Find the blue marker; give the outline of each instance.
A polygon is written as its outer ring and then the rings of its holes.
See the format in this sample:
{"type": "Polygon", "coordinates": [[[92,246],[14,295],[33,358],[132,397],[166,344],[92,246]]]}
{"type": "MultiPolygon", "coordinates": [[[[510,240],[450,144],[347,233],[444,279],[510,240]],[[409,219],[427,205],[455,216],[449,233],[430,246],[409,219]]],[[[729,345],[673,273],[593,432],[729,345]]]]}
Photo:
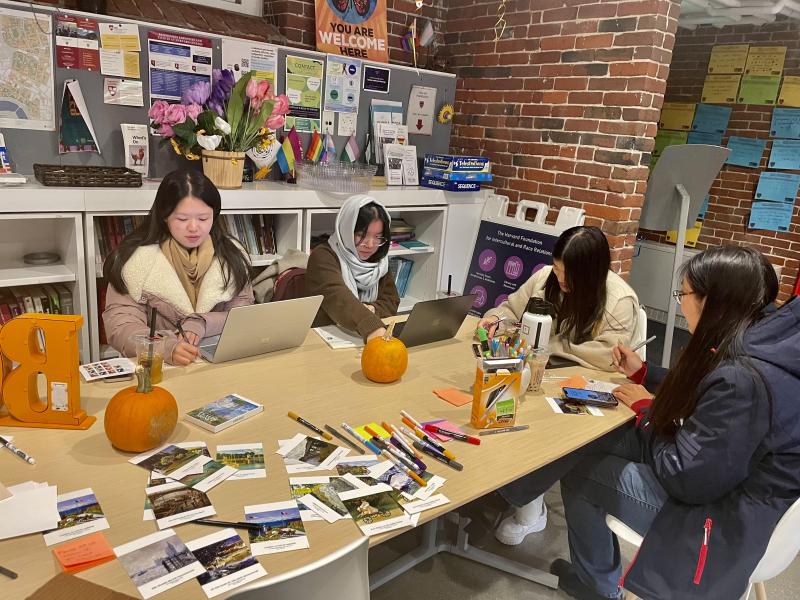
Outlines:
{"type": "Polygon", "coordinates": [[[380,456],[383,452],[371,442],[362,436],[346,423],[344,421],[342,424],[343,429],[346,431],[358,441],[365,445],[369,449],[377,455],[380,456]]]}

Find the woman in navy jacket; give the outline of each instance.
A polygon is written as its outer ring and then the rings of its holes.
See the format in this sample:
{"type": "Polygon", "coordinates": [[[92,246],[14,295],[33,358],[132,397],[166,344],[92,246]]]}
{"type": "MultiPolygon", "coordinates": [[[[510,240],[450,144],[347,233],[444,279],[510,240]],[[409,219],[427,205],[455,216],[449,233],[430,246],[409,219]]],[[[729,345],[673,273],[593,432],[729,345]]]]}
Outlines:
{"type": "Polygon", "coordinates": [[[670,372],[645,364],[626,348],[614,349],[614,362],[634,383],[622,385],[614,393],[637,412],[637,427],[628,431],[612,450],[588,455],[561,480],[572,562],[557,560],[551,570],[560,576],[560,587],[576,598],[618,598],[620,586],[648,600],[675,599],[729,600],[741,597],[779,519],[800,496],[800,300],[795,299],[777,310],[773,304],[779,287],[773,268],[762,255],[752,249],[729,246],[710,249],[692,258],[682,269],[682,289],[674,291],[693,336],[670,372]],[[644,536],[642,547],[622,578],[618,542],[603,521],[609,512],[644,536]]]}

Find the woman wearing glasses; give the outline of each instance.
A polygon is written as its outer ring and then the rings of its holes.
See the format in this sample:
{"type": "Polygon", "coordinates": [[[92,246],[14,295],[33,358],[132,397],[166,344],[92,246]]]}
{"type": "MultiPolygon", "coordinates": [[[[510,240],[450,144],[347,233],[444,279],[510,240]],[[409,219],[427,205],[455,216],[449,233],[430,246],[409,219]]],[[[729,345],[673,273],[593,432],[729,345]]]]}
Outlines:
{"type": "Polygon", "coordinates": [[[305,286],[307,295],[320,295],[324,298],[314,326],[319,326],[333,323],[347,330],[356,332],[366,340],[386,334],[381,318],[395,315],[399,304],[399,297],[393,278],[388,269],[388,254],[390,242],[390,218],[385,208],[371,196],[355,195],[345,201],[336,219],[335,230],[328,240],[314,248],[309,259],[305,279],[305,286]]]}

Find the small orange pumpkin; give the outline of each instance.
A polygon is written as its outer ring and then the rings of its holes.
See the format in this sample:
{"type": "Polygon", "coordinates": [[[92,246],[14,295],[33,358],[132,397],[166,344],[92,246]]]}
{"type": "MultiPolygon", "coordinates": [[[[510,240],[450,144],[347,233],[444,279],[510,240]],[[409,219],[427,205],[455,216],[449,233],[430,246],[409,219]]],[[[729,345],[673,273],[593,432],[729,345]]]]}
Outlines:
{"type": "Polygon", "coordinates": [[[123,389],[113,396],[106,409],[104,422],[105,432],[112,445],[120,450],[131,452],[144,452],[163,444],[172,433],[177,423],[178,413],[177,404],[172,394],[162,388],[151,386],[149,371],[140,366],[136,368],[137,385],[123,389]]]}
{"type": "Polygon", "coordinates": [[[361,363],[362,371],[369,380],[379,383],[391,383],[401,378],[408,366],[408,354],[407,349],[403,342],[397,338],[391,336],[391,327],[385,336],[374,338],[367,343],[361,355],[361,363]]]}

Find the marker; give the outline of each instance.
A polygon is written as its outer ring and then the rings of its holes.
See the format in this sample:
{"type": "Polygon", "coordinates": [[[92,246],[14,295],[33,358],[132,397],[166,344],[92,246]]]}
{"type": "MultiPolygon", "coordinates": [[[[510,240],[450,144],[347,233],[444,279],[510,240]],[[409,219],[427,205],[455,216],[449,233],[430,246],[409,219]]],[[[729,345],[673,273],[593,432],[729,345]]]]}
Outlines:
{"type": "Polygon", "coordinates": [[[409,420],[411,423],[410,427],[414,428],[415,427],[421,429],[422,429],[422,424],[418,421],[407,412],[403,410],[400,411],[400,412],[402,416],[409,420]]]}
{"type": "Polygon", "coordinates": [[[453,439],[476,445],[480,445],[480,440],[476,437],[446,429],[433,424],[425,424],[424,427],[426,431],[447,436],[453,439]]]}
{"type": "Polygon", "coordinates": [[[288,415],[289,417],[310,429],[323,437],[328,440],[332,440],[333,438],[330,433],[322,430],[314,425],[308,421],[302,418],[295,413],[289,410],[288,415]]]}
{"type": "Polygon", "coordinates": [[[381,456],[381,450],[377,447],[371,442],[362,436],[346,423],[344,421],[341,425],[344,430],[346,431],[358,441],[365,445],[368,448],[377,455],[381,456]]]}
{"type": "Polygon", "coordinates": [[[0,574],[1,574],[11,579],[15,579],[19,576],[18,575],[17,573],[11,570],[4,567],[0,566],[0,574]]]}
{"type": "Polygon", "coordinates": [[[476,334],[479,340],[482,352],[485,357],[488,357],[492,356],[492,352],[488,342],[488,337],[486,329],[480,327],[476,329],[476,334]]]}
{"type": "Polygon", "coordinates": [[[413,441],[414,447],[415,447],[426,454],[458,471],[463,471],[463,465],[436,452],[432,447],[424,445],[425,441],[413,441]]]}
{"type": "Polygon", "coordinates": [[[198,519],[191,522],[199,524],[212,526],[245,529],[252,531],[259,531],[262,529],[262,525],[254,522],[232,522],[204,519],[198,519]]]}
{"type": "Polygon", "coordinates": [[[364,427],[366,432],[373,436],[372,443],[379,447],[379,448],[392,454],[406,466],[415,471],[419,470],[419,467],[414,462],[399,451],[393,446],[389,444],[377,434],[378,433],[368,425],[364,427]]]}
{"type": "Polygon", "coordinates": [[[4,446],[10,451],[19,457],[27,462],[32,465],[36,465],[36,460],[31,456],[26,453],[11,443],[11,441],[1,436],[0,437],[0,447],[4,446]]]}
{"type": "Polygon", "coordinates": [[[339,440],[343,442],[360,454],[363,454],[363,449],[348,439],[331,426],[326,424],[324,428],[339,440]]]}
{"type": "MultiPolygon", "coordinates": [[[[654,335],[637,344],[633,347],[631,349],[632,353],[643,347],[647,344],[655,340],[657,336],[655,335],[654,335]]],[[[616,366],[613,361],[610,364],[610,366],[616,366]]],[[[624,356],[623,359],[624,361],[624,356]]]]}
{"type": "Polygon", "coordinates": [[[384,449],[383,456],[391,462],[399,469],[415,481],[422,487],[426,487],[427,483],[416,473],[411,469],[405,466],[401,463],[390,453],[385,450],[384,449]]]}
{"type": "Polygon", "coordinates": [[[520,426],[515,426],[500,428],[485,430],[479,432],[480,436],[490,435],[525,430],[529,429],[529,425],[518,425],[520,426]]]}
{"type": "Polygon", "coordinates": [[[427,470],[426,464],[417,457],[417,453],[413,451],[413,446],[411,452],[409,453],[408,449],[401,444],[403,444],[397,436],[393,435],[390,438],[391,444],[411,460],[416,465],[415,470],[421,472],[427,470]]]}
{"type": "Polygon", "coordinates": [[[434,448],[440,453],[452,460],[456,459],[455,455],[425,433],[423,429],[412,425],[412,421],[407,420],[404,416],[403,422],[412,427],[413,433],[417,437],[425,442],[434,448]]]}
{"type": "Polygon", "coordinates": [[[385,422],[381,422],[383,427],[392,434],[390,441],[396,446],[402,449],[423,471],[427,469],[421,458],[421,454],[414,449],[410,441],[406,439],[398,429],[392,425],[385,422]]]}

